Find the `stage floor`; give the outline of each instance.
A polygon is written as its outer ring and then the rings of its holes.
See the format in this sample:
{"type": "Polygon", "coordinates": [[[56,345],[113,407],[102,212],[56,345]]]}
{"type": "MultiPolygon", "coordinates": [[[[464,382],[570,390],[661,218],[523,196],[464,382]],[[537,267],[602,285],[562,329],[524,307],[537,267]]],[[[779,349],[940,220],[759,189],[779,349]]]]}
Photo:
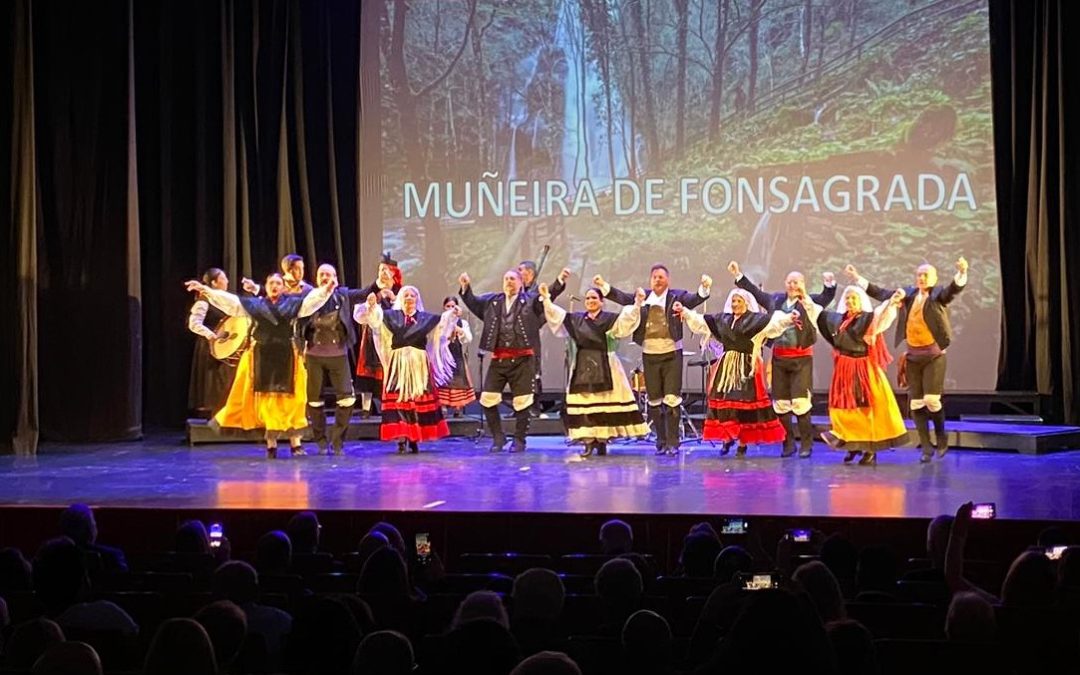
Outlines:
{"type": "Polygon", "coordinates": [[[779,459],[777,448],[751,449],[748,458],[721,457],[709,444],[686,443],[680,457],[656,457],[647,443],[612,445],[608,456],[583,459],[560,437],[531,437],[525,454],[488,454],[487,445],[456,437],[425,445],[419,455],[397,455],[391,443],[355,442],[347,445],[345,458],[314,456],[268,461],[257,445],[221,444],[190,449],[179,436],[162,436],[135,443],[69,446],[45,443],[35,459],[0,456],[0,505],[47,506],[84,501],[96,506],[164,508],[251,508],[482,512],[777,515],[865,517],[928,517],[951,512],[964,500],[996,502],[1001,519],[1080,519],[1080,451],[1033,456],[1002,452],[958,450],[928,465],[920,465],[914,448],[880,454],[878,467],[843,465],[840,454],[818,443],[812,459],[779,459]]]}

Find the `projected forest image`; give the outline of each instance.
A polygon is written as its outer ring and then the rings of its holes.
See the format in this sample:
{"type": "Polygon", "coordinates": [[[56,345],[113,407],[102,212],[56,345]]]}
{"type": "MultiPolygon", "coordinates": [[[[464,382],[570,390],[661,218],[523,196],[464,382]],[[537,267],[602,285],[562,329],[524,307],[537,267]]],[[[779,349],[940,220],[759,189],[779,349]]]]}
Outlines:
{"type": "Polygon", "coordinates": [[[840,272],[849,261],[883,285],[910,284],[915,266],[929,260],[947,280],[959,254],[971,261],[971,284],[953,308],[958,343],[972,347],[956,355],[950,386],[992,390],[995,376],[978,365],[996,360],[1000,292],[986,2],[897,0],[477,0],[373,0],[362,26],[362,40],[377,40],[377,56],[361,61],[369,76],[378,75],[379,105],[365,108],[360,161],[378,164],[380,219],[363,225],[402,261],[406,275],[428,293],[453,291],[458,273],[468,270],[479,290],[494,290],[503,271],[524,258],[536,259],[549,247],[542,277],[550,280],[563,265],[573,270],[572,293],[598,273],[625,287],[645,284],[650,263],[668,263],[676,286],[691,287],[707,271],[724,294],[731,280],[723,268],[735,258],[754,281],[778,290],[788,270],[802,270],[815,291],[823,271],[840,272]]]}

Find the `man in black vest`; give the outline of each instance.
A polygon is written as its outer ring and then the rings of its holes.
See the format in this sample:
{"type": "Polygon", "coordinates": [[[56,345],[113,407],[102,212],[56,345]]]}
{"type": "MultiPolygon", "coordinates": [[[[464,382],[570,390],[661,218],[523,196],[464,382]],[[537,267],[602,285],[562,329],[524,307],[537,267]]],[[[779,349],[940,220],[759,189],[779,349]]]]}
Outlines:
{"type": "MultiPolygon", "coordinates": [[[[348,356],[357,343],[357,330],[352,316],[354,305],[366,301],[367,289],[353,289],[337,286],[327,302],[309,318],[304,321],[302,333],[306,343],[305,356],[307,372],[307,403],[313,438],[317,445],[319,454],[342,455],[343,442],[356,400],[348,356]],[[322,397],[323,383],[328,378],[334,390],[336,399],[334,426],[327,439],[325,403],[322,397]]],[[[336,287],[337,271],[332,265],[324,264],[317,269],[317,285],[322,286],[333,280],[336,287]]]]}
{"type": "MultiPolygon", "coordinates": [[[[800,444],[799,457],[806,458],[811,457],[814,434],[810,416],[813,381],[812,350],[817,338],[815,324],[806,313],[801,300],[807,296],[804,274],[797,271],[790,272],[785,279],[785,292],[766,293],[743,275],[737,262],[732,260],[727,268],[735,278],[736,286],[751,293],[765,311],[798,312],[801,320],[769,343],[772,349],[772,387],[773,407],[786,433],[781,457],[791,457],[795,452],[793,429],[791,415],[794,414],[799,432],[800,444]]],[[[823,276],[824,287],[821,293],[809,295],[813,302],[824,308],[831,303],[836,293],[836,282],[833,273],[826,272],[823,276]]]]}
{"type": "MultiPolygon", "coordinates": [[[[899,384],[908,388],[909,404],[922,450],[921,463],[930,463],[936,445],[938,458],[942,457],[947,453],[948,443],[942,399],[946,367],[946,351],[951,343],[952,333],[947,307],[967,285],[968,262],[961,256],[956,263],[956,274],[947,286],[939,286],[936,267],[925,263],[916,268],[915,285],[904,289],[906,295],[898,311],[894,347],[906,340],[908,351],[901,357],[899,369],[899,384]],[[932,420],[936,444],[931,444],[929,429],[932,420]]],[[[847,265],[845,272],[873,298],[880,300],[893,292],[871,283],[859,274],[854,265],[847,265]]]]}
{"type": "Polygon", "coordinates": [[[506,385],[510,387],[515,418],[514,442],[510,452],[523,452],[526,448],[526,437],[530,420],[529,409],[534,400],[534,381],[536,370],[536,356],[541,328],[545,322],[543,305],[537,293],[524,290],[520,274],[515,268],[503,274],[503,293],[490,293],[478,296],[473,293],[468,274],[459,276],[461,298],[470,311],[484,322],[479,345],[480,349],[491,354],[491,362],[486,373],[480,400],[493,441],[491,452],[500,452],[505,443],[498,406],[502,399],[502,392],[506,385]]]}
{"type": "MultiPolygon", "coordinates": [[[[703,273],[697,292],[669,288],[669,272],[666,266],[657,263],[651,267],[650,290],[641,308],[641,320],[631,339],[643,349],[643,367],[648,400],[649,420],[657,436],[656,454],[678,454],[681,419],[680,413],[683,365],[682,360],[683,322],[672,315],[672,307],[676,301],[689,308],[693,308],[705,302],[710,292],[712,279],[703,273]]],[[[624,306],[635,303],[635,296],[610,286],[599,274],[593,278],[593,285],[601,290],[606,298],[624,306]]]]}

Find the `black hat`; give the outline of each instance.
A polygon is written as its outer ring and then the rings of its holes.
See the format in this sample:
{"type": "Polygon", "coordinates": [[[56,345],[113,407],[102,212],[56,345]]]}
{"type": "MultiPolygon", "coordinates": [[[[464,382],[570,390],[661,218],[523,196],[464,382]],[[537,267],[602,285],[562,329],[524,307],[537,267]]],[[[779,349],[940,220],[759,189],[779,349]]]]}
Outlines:
{"type": "Polygon", "coordinates": [[[391,258],[390,252],[386,251],[383,254],[381,262],[387,265],[396,267],[399,263],[397,261],[391,258]]]}

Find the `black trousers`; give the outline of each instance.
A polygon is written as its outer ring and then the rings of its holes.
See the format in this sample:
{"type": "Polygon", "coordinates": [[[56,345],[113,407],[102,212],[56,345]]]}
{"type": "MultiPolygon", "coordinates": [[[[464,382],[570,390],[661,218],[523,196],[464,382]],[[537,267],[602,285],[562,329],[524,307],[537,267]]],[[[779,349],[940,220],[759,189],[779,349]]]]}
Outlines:
{"type": "Polygon", "coordinates": [[[812,356],[791,358],[772,358],[772,396],[774,400],[791,400],[799,398],[809,398],[811,394],[813,381],[813,369],[812,356]]]}
{"type": "Polygon", "coordinates": [[[334,356],[318,356],[308,355],[306,359],[307,375],[307,399],[309,403],[322,401],[322,391],[325,379],[328,378],[338,400],[354,396],[352,377],[346,355],[334,356]]]}
{"type": "Polygon", "coordinates": [[[946,355],[943,353],[938,355],[929,357],[908,356],[906,362],[906,370],[909,398],[913,400],[921,399],[926,395],[943,395],[946,367],[946,355]]]}
{"type": "Polygon", "coordinates": [[[536,371],[536,361],[533,355],[504,359],[492,359],[485,375],[482,391],[501,393],[505,387],[509,386],[512,396],[525,396],[534,393],[534,382],[536,371]]]}
{"type": "Polygon", "coordinates": [[[650,402],[660,401],[665,395],[681,396],[683,367],[682,360],[682,349],[662,354],[643,354],[643,366],[647,396],[650,402]]]}

